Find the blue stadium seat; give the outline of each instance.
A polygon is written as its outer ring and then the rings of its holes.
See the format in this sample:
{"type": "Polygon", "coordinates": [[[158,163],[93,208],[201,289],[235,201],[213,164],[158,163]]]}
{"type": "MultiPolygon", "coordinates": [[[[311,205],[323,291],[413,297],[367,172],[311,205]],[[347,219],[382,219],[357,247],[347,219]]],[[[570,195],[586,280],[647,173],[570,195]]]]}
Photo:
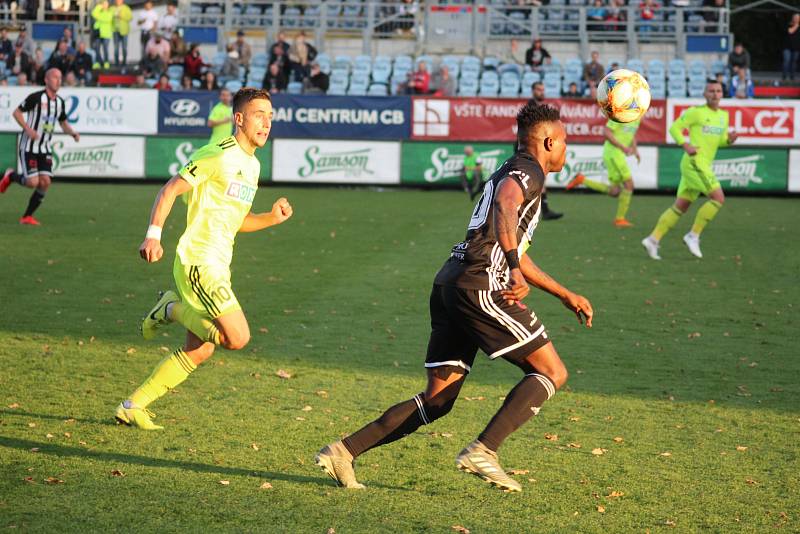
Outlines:
{"type": "Polygon", "coordinates": [[[541,81],[541,77],[539,73],[534,71],[531,71],[524,73],[521,83],[523,91],[529,91],[533,83],[541,81]]]}
{"type": "Polygon", "coordinates": [[[690,78],[688,86],[688,93],[690,97],[697,98],[702,98],[705,90],[705,77],[700,78],[690,78]]]}
{"type": "Polygon", "coordinates": [[[506,72],[501,76],[500,87],[500,96],[507,98],[515,98],[519,96],[520,90],[520,78],[516,73],[510,72],[506,72]]]}
{"type": "Polygon", "coordinates": [[[666,69],[665,65],[663,61],[658,59],[654,59],[649,61],[646,69],[648,78],[666,78],[666,69]]]}
{"type": "Polygon", "coordinates": [[[407,72],[408,71],[412,70],[414,64],[412,58],[407,55],[399,55],[395,57],[393,66],[395,70],[399,68],[407,72]]]}
{"type": "Polygon", "coordinates": [[[251,66],[262,67],[266,68],[268,65],[268,61],[269,61],[267,53],[257,53],[252,55],[251,62],[251,66]]]}
{"type": "Polygon", "coordinates": [[[293,81],[289,83],[288,84],[287,89],[287,93],[292,94],[301,94],[303,91],[303,86],[302,82],[293,81]]]}
{"type": "Polygon", "coordinates": [[[666,98],[666,83],[665,78],[655,78],[648,81],[650,88],[651,93],[651,97],[655,99],[662,99],[666,98]]]}
{"type": "Polygon", "coordinates": [[[239,80],[229,80],[229,81],[225,83],[225,87],[231,91],[232,93],[236,93],[242,86],[242,82],[239,80]]]}
{"type": "Polygon", "coordinates": [[[370,96],[388,96],[388,89],[386,85],[381,83],[374,83],[369,86],[367,93],[370,96]]]}
{"type": "Polygon", "coordinates": [[[166,73],[170,79],[180,79],[183,74],[183,65],[172,64],[168,67],[166,73]]]}
{"type": "Polygon", "coordinates": [[[480,78],[481,82],[488,80],[490,84],[495,82],[499,85],[499,77],[496,71],[490,70],[486,70],[482,72],[480,78]]]}
{"type": "Polygon", "coordinates": [[[514,73],[518,78],[522,76],[523,72],[523,67],[515,63],[505,63],[500,65],[497,69],[498,74],[502,75],[506,73],[514,73]]]}
{"type": "Polygon", "coordinates": [[[473,97],[477,95],[478,89],[478,82],[477,78],[467,77],[466,78],[462,77],[459,84],[458,92],[459,96],[469,96],[473,97]]]}
{"type": "Polygon", "coordinates": [[[333,64],[333,69],[345,69],[349,71],[352,66],[352,60],[350,56],[344,55],[336,55],[333,64]]]}
{"type": "Polygon", "coordinates": [[[557,77],[545,77],[544,81],[544,85],[545,93],[546,98],[558,98],[562,95],[560,94],[561,86],[560,79],[557,77]]]}
{"type": "Polygon", "coordinates": [[[680,59],[671,59],[668,64],[668,75],[670,79],[675,78],[679,78],[686,79],[686,65],[684,60],[680,59]]]}
{"type": "Polygon", "coordinates": [[[341,83],[340,81],[335,83],[332,80],[329,85],[329,90],[328,88],[327,94],[332,95],[342,96],[347,94],[347,83],[341,83]]]}
{"type": "Polygon", "coordinates": [[[727,68],[727,64],[721,60],[714,60],[711,64],[710,72],[713,76],[719,73],[726,73],[727,68]]]}
{"type": "Polygon", "coordinates": [[[372,69],[372,80],[377,83],[384,84],[388,83],[392,73],[391,60],[385,57],[377,57],[372,69]]]}
{"type": "Polygon", "coordinates": [[[688,74],[690,78],[707,78],[706,64],[701,60],[692,60],[689,64],[688,74]]]}
{"type": "Polygon", "coordinates": [[[488,56],[483,59],[483,69],[497,70],[500,64],[500,60],[497,58],[492,56],[488,56]]]}
{"type": "Polygon", "coordinates": [[[479,96],[484,97],[496,97],[498,94],[500,88],[498,79],[490,77],[489,78],[481,79],[480,85],[479,96]]]}
{"type": "Polygon", "coordinates": [[[686,80],[682,77],[671,77],[667,84],[667,93],[668,97],[685,97],[687,92],[686,80]]]}
{"type": "Polygon", "coordinates": [[[626,68],[644,75],[646,71],[644,62],[639,59],[629,59],[626,65],[626,68]]]}

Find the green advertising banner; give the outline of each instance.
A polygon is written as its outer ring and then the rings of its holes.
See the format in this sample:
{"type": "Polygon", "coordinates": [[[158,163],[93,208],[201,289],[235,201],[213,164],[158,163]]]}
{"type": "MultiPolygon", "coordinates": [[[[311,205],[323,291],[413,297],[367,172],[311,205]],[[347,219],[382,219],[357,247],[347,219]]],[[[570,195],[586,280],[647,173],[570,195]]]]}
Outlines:
{"type": "MultiPolygon", "coordinates": [[[[204,145],[208,139],[196,137],[172,137],[152,136],[146,138],[145,155],[145,177],[148,178],[165,180],[175,175],[189,160],[191,154],[204,145]]],[[[272,153],[272,142],[268,142],[266,146],[258,150],[256,154],[261,164],[261,181],[271,181],[272,153]]]]}
{"type": "Polygon", "coordinates": [[[474,143],[414,142],[402,143],[401,166],[401,183],[406,184],[429,185],[460,185],[460,174],[463,167],[465,146],[472,146],[483,165],[484,177],[488,177],[512,155],[512,143],[496,144],[474,143]]]}
{"type": "MultiPolygon", "coordinates": [[[[718,151],[712,168],[724,190],[737,191],[786,191],[788,178],[788,153],[787,149],[755,148],[739,149],[725,148],[718,151]]],[[[658,152],[658,189],[677,189],[680,179],[680,162],[684,152],[680,147],[659,147],[658,152]]]]}
{"type": "Polygon", "coordinates": [[[0,134],[0,168],[4,169],[9,167],[16,168],[17,166],[17,133],[9,133],[7,134],[0,134]]]}

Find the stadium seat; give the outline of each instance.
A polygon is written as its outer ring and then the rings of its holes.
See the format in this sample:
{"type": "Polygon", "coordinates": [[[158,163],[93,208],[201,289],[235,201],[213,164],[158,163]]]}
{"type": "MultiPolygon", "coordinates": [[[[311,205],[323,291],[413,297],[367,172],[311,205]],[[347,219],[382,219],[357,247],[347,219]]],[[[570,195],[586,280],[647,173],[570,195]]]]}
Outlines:
{"type": "Polygon", "coordinates": [[[644,75],[645,71],[646,71],[644,62],[639,59],[629,59],[626,65],[626,68],[644,75]]]}
{"type": "Polygon", "coordinates": [[[544,80],[543,79],[544,84],[545,94],[546,98],[559,98],[561,95],[561,83],[560,76],[550,74],[546,74],[544,80]]]}
{"type": "Polygon", "coordinates": [[[319,20],[321,12],[321,7],[318,5],[306,5],[303,12],[303,16],[301,19],[301,27],[312,28],[319,26],[319,20]]]}
{"type": "Polygon", "coordinates": [[[351,85],[348,89],[346,93],[349,96],[366,96],[367,92],[367,85],[355,84],[357,85],[351,85]]]}
{"type": "Polygon", "coordinates": [[[651,93],[651,97],[655,99],[664,99],[666,96],[666,83],[665,78],[656,78],[648,80],[650,88],[651,93]]]}
{"type": "Polygon", "coordinates": [[[689,64],[688,74],[690,78],[706,78],[707,76],[706,68],[705,63],[701,60],[692,60],[689,64]]]}
{"type": "Polygon", "coordinates": [[[344,55],[336,55],[333,64],[333,69],[345,69],[349,71],[352,66],[352,60],[350,56],[344,55]]]}
{"type": "Polygon", "coordinates": [[[481,63],[480,59],[475,56],[466,56],[461,63],[461,71],[462,75],[468,73],[472,73],[479,76],[481,69],[481,63]]]}
{"type": "Polygon", "coordinates": [[[561,66],[555,59],[549,64],[542,64],[542,71],[545,75],[551,73],[558,74],[560,77],[561,71],[561,66]]]}
{"type": "Polygon", "coordinates": [[[253,66],[263,67],[266,69],[268,65],[268,61],[269,59],[267,53],[257,53],[252,56],[250,65],[253,66]]]}
{"type": "Polygon", "coordinates": [[[388,83],[392,72],[391,61],[388,57],[382,56],[375,59],[372,70],[372,80],[377,83],[384,84],[388,83]]]}
{"type": "Polygon", "coordinates": [[[472,97],[477,96],[478,88],[478,82],[477,78],[467,77],[466,78],[462,77],[459,84],[458,92],[459,96],[468,96],[472,97]]]}
{"type": "Polygon", "coordinates": [[[233,93],[236,93],[242,86],[242,82],[239,80],[229,80],[229,81],[225,83],[225,87],[233,93]]]}
{"type": "Polygon", "coordinates": [[[501,76],[500,87],[500,97],[515,98],[519,96],[520,90],[520,79],[514,72],[506,72],[501,76]]]}
{"type": "Polygon", "coordinates": [[[668,64],[668,75],[670,79],[675,78],[679,78],[686,79],[686,65],[684,60],[680,59],[671,59],[668,64]]]}
{"type": "Polygon", "coordinates": [[[287,6],[285,10],[281,19],[281,26],[288,28],[295,28],[300,26],[301,11],[298,6],[287,6]]]}
{"type": "Polygon", "coordinates": [[[720,60],[714,60],[711,64],[710,73],[714,76],[719,73],[725,73],[727,69],[727,65],[724,61],[720,60]]]}
{"type": "Polygon", "coordinates": [[[353,67],[353,73],[363,73],[368,76],[371,72],[372,66],[371,58],[368,56],[356,56],[353,67]]]}
{"type": "Polygon", "coordinates": [[[481,82],[488,80],[491,84],[496,82],[499,87],[499,77],[496,71],[490,70],[486,70],[482,72],[480,78],[481,82]]]}
{"type": "Polygon", "coordinates": [[[510,72],[514,73],[518,78],[522,76],[523,72],[522,66],[515,63],[505,63],[500,65],[497,69],[498,74],[502,75],[510,72]]]}
{"type": "Polygon", "coordinates": [[[666,70],[664,62],[658,59],[654,59],[649,61],[646,68],[648,78],[652,77],[655,78],[666,78],[666,70]]]}
{"type": "Polygon", "coordinates": [[[180,79],[183,74],[183,65],[172,64],[168,67],[166,73],[170,79],[180,79]]]}
{"type": "Polygon", "coordinates": [[[395,57],[393,66],[394,70],[400,69],[406,72],[412,70],[414,64],[411,57],[407,55],[399,55],[395,57]]]}
{"type": "Polygon", "coordinates": [[[293,81],[288,84],[287,89],[287,93],[292,94],[302,94],[303,90],[303,86],[302,82],[293,81]]]}
{"type": "Polygon", "coordinates": [[[248,5],[243,8],[242,15],[243,15],[242,20],[243,24],[251,26],[260,26],[263,24],[261,16],[262,14],[261,7],[253,5],[248,5]]]}
{"type": "Polygon", "coordinates": [[[370,96],[388,96],[388,89],[387,85],[380,83],[372,83],[369,87],[367,94],[370,96]]]}
{"type": "Polygon", "coordinates": [[[688,96],[695,98],[702,98],[704,93],[706,84],[705,77],[700,78],[690,78],[688,86],[688,96]]]}
{"type": "Polygon", "coordinates": [[[541,81],[541,77],[539,73],[534,71],[530,71],[523,74],[521,85],[522,84],[523,91],[528,91],[534,83],[541,81]]]}
{"type": "Polygon", "coordinates": [[[479,96],[484,97],[496,97],[498,94],[500,86],[499,85],[499,81],[495,78],[490,77],[481,79],[480,85],[479,96]]]}
{"type": "Polygon", "coordinates": [[[686,80],[682,77],[671,77],[667,84],[667,96],[672,98],[673,97],[685,97],[687,92],[686,80]]]}
{"type": "Polygon", "coordinates": [[[220,6],[214,5],[208,5],[205,9],[205,15],[204,19],[205,25],[215,26],[220,25],[224,23],[224,19],[222,9],[220,6]]]}
{"type": "Polygon", "coordinates": [[[340,80],[335,83],[331,80],[327,94],[330,95],[343,96],[347,94],[347,82],[342,83],[340,80]]]}
{"type": "Polygon", "coordinates": [[[492,56],[488,56],[483,59],[483,69],[497,70],[500,64],[500,60],[497,58],[492,56]]]}

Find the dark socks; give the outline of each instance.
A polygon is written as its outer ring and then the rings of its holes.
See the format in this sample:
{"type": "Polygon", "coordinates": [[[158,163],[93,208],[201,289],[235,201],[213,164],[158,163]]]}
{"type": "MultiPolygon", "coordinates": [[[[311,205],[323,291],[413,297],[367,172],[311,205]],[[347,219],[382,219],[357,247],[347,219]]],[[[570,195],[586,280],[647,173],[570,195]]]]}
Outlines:
{"type": "Polygon", "coordinates": [[[15,171],[13,171],[10,175],[9,177],[11,181],[21,185],[25,185],[25,179],[24,175],[20,174],[15,171]]]}
{"type": "Polygon", "coordinates": [[[424,408],[421,408],[424,394],[419,394],[413,398],[395,405],[385,411],[383,415],[343,440],[344,445],[352,455],[356,457],[374,447],[393,442],[413,432],[428,421],[423,420],[424,408]]]}
{"type": "Polygon", "coordinates": [[[45,193],[36,189],[31,196],[29,202],[28,206],[23,216],[24,217],[31,216],[41,204],[44,197],[45,197],[45,193]]]}
{"type": "Polygon", "coordinates": [[[541,405],[555,394],[556,388],[550,379],[540,374],[533,373],[525,376],[511,391],[506,398],[502,406],[477,439],[489,449],[495,452],[507,437],[532,417],[537,414],[541,405]]]}

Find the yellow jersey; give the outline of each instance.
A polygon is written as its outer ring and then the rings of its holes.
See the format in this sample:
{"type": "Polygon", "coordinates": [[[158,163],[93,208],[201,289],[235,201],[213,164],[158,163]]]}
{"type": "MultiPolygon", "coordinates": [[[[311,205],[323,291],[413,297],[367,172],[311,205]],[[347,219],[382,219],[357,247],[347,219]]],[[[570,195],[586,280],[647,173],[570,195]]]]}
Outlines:
{"type": "Polygon", "coordinates": [[[194,153],[187,164],[180,170],[179,175],[194,187],[188,194],[187,226],[178,243],[177,252],[183,265],[204,265],[229,266],[231,262],[235,237],[251,207],[257,189],[260,172],[260,161],[253,155],[247,154],[238,144],[234,136],[230,136],[215,144],[206,145],[194,153]]]}

